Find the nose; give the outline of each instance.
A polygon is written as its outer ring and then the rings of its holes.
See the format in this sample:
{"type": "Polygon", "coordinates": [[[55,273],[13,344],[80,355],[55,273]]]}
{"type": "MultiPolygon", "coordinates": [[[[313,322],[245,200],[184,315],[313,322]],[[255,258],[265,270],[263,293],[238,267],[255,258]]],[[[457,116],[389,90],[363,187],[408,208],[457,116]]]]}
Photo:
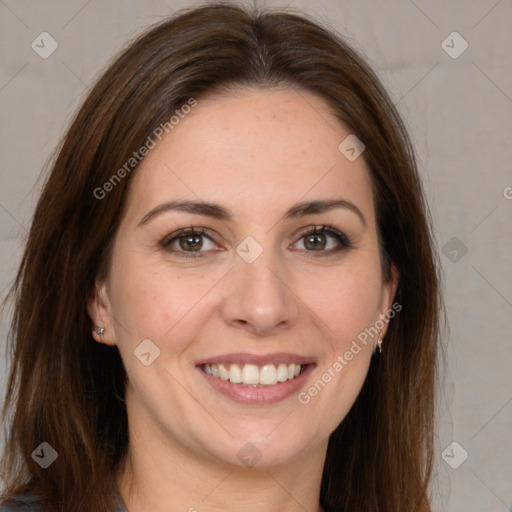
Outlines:
{"type": "Polygon", "coordinates": [[[262,336],[281,331],[288,328],[295,323],[299,315],[299,300],[293,291],[293,280],[290,273],[270,251],[265,251],[254,262],[248,263],[236,255],[234,266],[228,277],[228,284],[222,310],[222,315],[226,323],[235,328],[248,330],[254,334],[262,336]]]}

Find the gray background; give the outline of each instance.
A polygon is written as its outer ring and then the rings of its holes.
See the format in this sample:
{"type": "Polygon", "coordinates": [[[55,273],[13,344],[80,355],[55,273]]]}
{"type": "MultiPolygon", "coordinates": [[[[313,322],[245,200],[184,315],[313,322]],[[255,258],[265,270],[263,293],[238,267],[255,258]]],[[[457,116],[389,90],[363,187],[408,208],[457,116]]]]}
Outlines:
{"type": "MultiPolygon", "coordinates": [[[[512,311],[512,284],[510,268],[512,203],[511,143],[512,111],[512,0],[480,0],[443,2],[426,0],[360,1],[333,0],[316,3],[311,0],[275,1],[259,4],[295,6],[338,29],[365,55],[380,75],[412,132],[435,222],[435,232],[443,266],[450,331],[445,337],[448,364],[443,382],[436,439],[436,473],[433,488],[436,510],[455,512],[506,512],[512,502],[512,360],[510,320],[512,311]],[[457,58],[450,57],[463,50],[463,41],[452,34],[456,30],[470,46],[457,58]]],[[[39,189],[38,176],[95,76],[126,41],[146,27],[191,2],[155,0],[140,1],[58,0],[48,1],[0,0],[0,92],[1,130],[0,251],[0,292],[3,297],[19,261],[21,249],[39,189]],[[58,49],[44,60],[30,46],[46,30],[58,43],[58,49]]],[[[6,365],[4,351],[8,314],[4,314],[1,330],[0,391],[4,390],[6,365]]]]}

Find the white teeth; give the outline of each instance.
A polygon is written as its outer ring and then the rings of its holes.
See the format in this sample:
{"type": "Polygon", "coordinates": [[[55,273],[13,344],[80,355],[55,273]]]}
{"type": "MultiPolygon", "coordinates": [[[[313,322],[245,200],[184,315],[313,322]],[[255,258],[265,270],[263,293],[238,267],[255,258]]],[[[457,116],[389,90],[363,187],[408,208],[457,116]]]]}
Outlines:
{"type": "Polygon", "coordinates": [[[220,377],[222,380],[226,381],[228,380],[230,376],[230,372],[224,365],[220,364],[218,366],[220,377]]]}
{"type": "MultiPolygon", "coordinates": [[[[277,384],[277,371],[274,365],[270,364],[271,365],[266,365],[261,368],[260,373],[259,379],[259,383],[265,385],[273,385],[277,384]]],[[[300,371],[300,366],[299,369],[300,371]]]]}
{"type": "Polygon", "coordinates": [[[261,368],[253,364],[246,364],[241,366],[236,364],[208,364],[202,365],[205,373],[225,381],[229,380],[233,383],[256,387],[259,386],[272,386],[292,379],[300,375],[302,367],[300,364],[290,364],[280,363],[277,367],[273,364],[263,365],[261,368]]]}
{"type": "MultiPolygon", "coordinates": [[[[243,379],[242,372],[239,366],[233,363],[230,367],[230,381],[233,383],[239,383],[243,382],[243,379]]],[[[211,365],[214,366],[216,365],[211,365]]]]}
{"type": "Polygon", "coordinates": [[[214,377],[220,378],[220,373],[218,368],[217,365],[211,365],[211,370],[213,378],[214,377]]]}
{"type": "Polygon", "coordinates": [[[260,377],[260,373],[257,365],[247,364],[243,366],[242,375],[243,383],[249,385],[254,384],[258,384],[260,377]]]}
{"type": "Polygon", "coordinates": [[[277,380],[280,382],[284,382],[289,379],[288,378],[288,372],[287,365],[283,363],[282,363],[278,365],[277,376],[277,380]]]}

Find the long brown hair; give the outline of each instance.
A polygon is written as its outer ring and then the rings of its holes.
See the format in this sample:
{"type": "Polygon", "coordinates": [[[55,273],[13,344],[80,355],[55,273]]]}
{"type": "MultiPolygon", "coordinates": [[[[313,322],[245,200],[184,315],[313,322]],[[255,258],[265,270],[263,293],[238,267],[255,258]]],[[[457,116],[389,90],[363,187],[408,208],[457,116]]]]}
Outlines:
{"type": "Polygon", "coordinates": [[[144,33],[116,58],[95,84],[72,122],[58,150],[35,211],[24,255],[9,297],[15,302],[9,341],[12,362],[3,414],[10,430],[2,462],[2,477],[7,487],[6,495],[31,491],[48,510],[109,512],[114,508],[115,473],[128,447],[128,433],[124,394],[126,374],[117,348],[93,342],[86,303],[97,277],[108,273],[112,243],[123,212],[124,199],[134,170],[123,174],[111,187],[104,186],[161,125],[186,102],[214,90],[228,91],[230,87],[284,85],[315,93],[328,102],[341,122],[365,144],[364,157],[371,172],[385,278],[389,278],[390,263],[397,267],[400,277],[395,299],[403,308],[390,323],[381,357],[373,357],[365,384],[350,412],[330,437],[321,488],[321,503],[326,511],[391,512],[430,512],[429,487],[433,463],[434,402],[436,393],[439,320],[442,309],[436,257],[433,247],[430,218],[418,174],[413,149],[398,112],[379,81],[360,56],[334,32],[294,12],[250,9],[231,4],[213,3],[180,12],[144,33]],[[35,463],[30,454],[44,441],[60,454],[48,470],[35,463]],[[108,197],[102,199],[98,189],[108,189],[108,197]]]}

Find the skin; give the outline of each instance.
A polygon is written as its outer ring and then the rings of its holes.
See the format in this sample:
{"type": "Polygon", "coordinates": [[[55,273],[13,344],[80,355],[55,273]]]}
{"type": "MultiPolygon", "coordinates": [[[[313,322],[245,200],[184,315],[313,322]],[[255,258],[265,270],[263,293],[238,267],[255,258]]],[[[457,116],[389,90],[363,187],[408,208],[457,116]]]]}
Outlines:
{"type": "Polygon", "coordinates": [[[314,358],[316,367],[301,390],[306,390],[348,349],[361,331],[372,325],[391,307],[397,281],[383,282],[369,172],[362,156],[351,162],[337,148],[348,133],[324,100],[308,92],[274,89],[242,89],[228,95],[200,98],[197,105],[146,157],[132,177],[125,213],[116,235],[108,277],[98,285],[87,307],[94,324],[105,328],[104,343],[118,346],[128,374],[126,402],[131,440],[127,458],[117,476],[120,493],[130,512],[176,510],[221,511],[278,511],[318,511],[321,476],[329,436],[346,415],[362,388],[377,339],[371,340],[307,405],[300,404],[296,394],[270,406],[238,404],[214,390],[195,365],[199,359],[235,352],[258,354],[289,352],[314,358]],[[140,220],[155,206],[178,198],[214,202],[233,212],[231,221],[180,211],[167,211],[138,227],[140,220]],[[340,199],[352,202],[363,214],[365,223],[348,207],[291,219],[283,218],[285,212],[300,201],[340,199]],[[186,258],[178,240],[165,250],[159,243],[168,235],[191,226],[208,231],[198,258],[186,258]],[[301,231],[312,225],[329,225],[347,235],[353,246],[329,255],[329,249],[341,246],[331,234],[320,238],[328,246],[315,252],[301,231]],[[147,367],[134,356],[135,347],[148,338],[160,349],[160,356],[147,367]],[[247,236],[253,237],[264,251],[253,263],[246,263],[235,250],[247,236]],[[236,454],[248,441],[257,447],[262,457],[253,468],[245,467],[236,454]]]}

